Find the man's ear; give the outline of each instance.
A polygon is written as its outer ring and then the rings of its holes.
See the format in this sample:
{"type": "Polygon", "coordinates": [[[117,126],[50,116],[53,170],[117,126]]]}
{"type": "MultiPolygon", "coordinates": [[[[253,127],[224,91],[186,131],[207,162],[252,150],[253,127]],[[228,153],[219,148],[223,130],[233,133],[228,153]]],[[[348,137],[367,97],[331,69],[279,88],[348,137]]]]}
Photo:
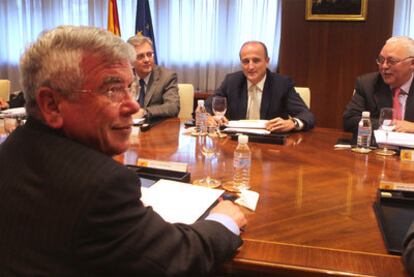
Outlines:
{"type": "Polygon", "coordinates": [[[36,92],[36,101],[38,105],[41,116],[46,124],[51,127],[58,129],[63,126],[63,117],[62,117],[59,105],[61,100],[59,93],[50,88],[46,87],[39,87],[36,92]]]}

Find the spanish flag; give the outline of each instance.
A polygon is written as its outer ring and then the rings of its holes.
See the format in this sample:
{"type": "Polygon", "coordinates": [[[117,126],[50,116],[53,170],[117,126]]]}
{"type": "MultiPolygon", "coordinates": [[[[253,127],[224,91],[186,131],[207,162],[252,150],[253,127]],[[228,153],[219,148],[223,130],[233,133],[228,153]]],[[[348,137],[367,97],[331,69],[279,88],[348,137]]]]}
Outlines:
{"type": "Polygon", "coordinates": [[[118,13],[117,4],[116,0],[109,0],[108,3],[108,30],[116,35],[121,36],[118,13]]]}

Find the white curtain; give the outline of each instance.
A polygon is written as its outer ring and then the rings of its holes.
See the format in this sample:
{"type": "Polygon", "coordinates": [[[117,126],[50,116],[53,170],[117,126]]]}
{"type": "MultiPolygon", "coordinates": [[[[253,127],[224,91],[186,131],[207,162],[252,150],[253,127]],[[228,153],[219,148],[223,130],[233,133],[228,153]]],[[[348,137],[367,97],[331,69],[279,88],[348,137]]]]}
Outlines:
{"type": "Polygon", "coordinates": [[[247,40],[261,40],[267,45],[271,62],[270,66],[271,70],[276,70],[279,52],[281,16],[281,1],[277,0],[210,0],[206,1],[194,0],[176,0],[172,1],[154,0],[152,12],[155,37],[160,64],[176,71],[180,82],[191,83],[199,90],[211,90],[218,87],[227,73],[240,70],[239,57],[240,46],[247,40]]]}
{"type": "MultiPolygon", "coordinates": [[[[176,71],[180,82],[192,83],[199,90],[214,89],[220,84],[226,74],[240,69],[238,55],[241,44],[248,40],[261,40],[267,45],[271,62],[270,69],[275,70],[278,60],[280,39],[281,5],[280,0],[149,0],[152,16],[159,63],[176,71]]],[[[10,79],[12,83],[12,91],[20,89],[18,81],[18,67],[19,59],[27,44],[33,42],[43,30],[50,29],[62,24],[87,25],[107,28],[107,20],[108,0],[0,0],[0,79],[10,79]]],[[[137,0],[117,0],[122,39],[126,39],[135,34],[135,21],[137,0]]]]}
{"type": "Polygon", "coordinates": [[[401,35],[408,36],[414,39],[414,0],[395,0],[394,17],[393,31],[393,35],[401,35]]]}
{"type": "MultiPolygon", "coordinates": [[[[11,83],[11,91],[20,89],[18,70],[18,65],[20,57],[27,45],[35,41],[38,36],[43,30],[50,29],[63,24],[96,26],[98,27],[107,28],[107,22],[108,0],[0,0],[0,79],[10,79],[11,83]]],[[[122,38],[127,38],[133,35],[135,31],[136,0],[123,0],[118,2],[118,9],[120,21],[122,38]]]]}

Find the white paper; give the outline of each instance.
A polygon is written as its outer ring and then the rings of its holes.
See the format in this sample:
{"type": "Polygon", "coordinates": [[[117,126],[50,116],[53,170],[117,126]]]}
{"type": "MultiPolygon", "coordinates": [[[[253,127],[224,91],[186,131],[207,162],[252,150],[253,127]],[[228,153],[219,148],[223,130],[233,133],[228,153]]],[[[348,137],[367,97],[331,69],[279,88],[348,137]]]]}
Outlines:
{"type": "Polygon", "coordinates": [[[266,122],[267,124],[268,120],[239,120],[237,121],[229,121],[226,125],[226,127],[233,128],[254,128],[265,129],[266,127],[266,122]]]}
{"type": "Polygon", "coordinates": [[[179,223],[192,224],[203,215],[206,211],[220,196],[224,191],[222,190],[192,185],[191,184],[167,180],[161,179],[149,188],[141,188],[142,195],[141,200],[145,206],[150,206],[166,221],[172,223],[179,223]]]}
{"type": "Polygon", "coordinates": [[[222,131],[224,132],[239,133],[256,134],[263,135],[267,135],[271,133],[271,132],[265,129],[259,129],[241,128],[226,128],[222,131]]]}
{"type": "Polygon", "coordinates": [[[142,124],[145,120],[145,118],[134,118],[133,120],[133,124],[136,125],[142,124]]]}
{"type": "Polygon", "coordinates": [[[386,144],[405,147],[414,148],[414,134],[410,133],[393,132],[391,131],[388,132],[388,138],[386,142],[386,138],[385,131],[383,130],[375,130],[374,133],[376,141],[379,144],[386,144]]]}
{"type": "Polygon", "coordinates": [[[1,114],[3,117],[7,115],[18,116],[25,116],[26,114],[26,112],[25,107],[19,107],[17,108],[13,108],[1,111],[1,114]]]}
{"type": "Polygon", "coordinates": [[[239,196],[239,198],[235,200],[236,203],[249,209],[253,211],[255,211],[259,197],[259,193],[249,190],[244,189],[238,194],[239,196]]]}

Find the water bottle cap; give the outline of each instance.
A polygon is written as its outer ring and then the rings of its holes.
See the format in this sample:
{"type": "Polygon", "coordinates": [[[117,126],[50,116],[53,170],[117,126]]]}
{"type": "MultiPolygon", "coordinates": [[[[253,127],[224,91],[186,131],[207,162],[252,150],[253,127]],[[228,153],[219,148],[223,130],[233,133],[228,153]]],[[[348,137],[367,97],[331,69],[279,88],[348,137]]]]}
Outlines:
{"type": "Polygon", "coordinates": [[[240,134],[238,137],[238,141],[239,143],[244,144],[248,143],[248,136],[246,135],[240,134]]]}
{"type": "Polygon", "coordinates": [[[362,117],[370,117],[370,112],[368,111],[363,111],[362,113],[362,117]]]}
{"type": "Polygon", "coordinates": [[[200,106],[204,106],[204,100],[203,99],[199,99],[198,102],[199,107],[200,106]]]}

